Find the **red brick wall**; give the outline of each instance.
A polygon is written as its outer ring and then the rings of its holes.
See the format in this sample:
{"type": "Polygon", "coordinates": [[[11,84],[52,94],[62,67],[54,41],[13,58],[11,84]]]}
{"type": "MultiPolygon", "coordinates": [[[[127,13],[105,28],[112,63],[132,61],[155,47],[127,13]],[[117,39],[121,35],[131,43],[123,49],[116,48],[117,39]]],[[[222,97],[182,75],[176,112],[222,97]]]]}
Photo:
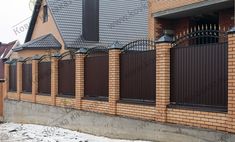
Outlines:
{"type": "Polygon", "coordinates": [[[223,10],[219,12],[219,26],[220,24],[221,28],[224,28],[224,26],[226,30],[230,29],[233,25],[234,21],[233,23],[234,19],[233,21],[233,9],[225,9],[227,10],[223,10]]]}

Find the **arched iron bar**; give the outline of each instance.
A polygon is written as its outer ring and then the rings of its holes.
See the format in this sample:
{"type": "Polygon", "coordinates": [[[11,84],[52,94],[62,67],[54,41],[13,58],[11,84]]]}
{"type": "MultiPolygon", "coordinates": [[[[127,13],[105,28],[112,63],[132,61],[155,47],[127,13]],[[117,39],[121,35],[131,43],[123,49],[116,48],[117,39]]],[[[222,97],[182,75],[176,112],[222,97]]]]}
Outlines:
{"type": "Polygon", "coordinates": [[[32,62],[32,57],[28,57],[23,60],[23,64],[27,64],[28,62],[32,62]]]}
{"type": "Polygon", "coordinates": [[[69,50],[71,51],[69,51],[62,53],[59,59],[60,60],[67,56],[70,56],[70,59],[75,59],[75,51],[69,50]]]}
{"type": "MultiPolygon", "coordinates": [[[[172,47],[177,47],[179,46],[187,43],[188,44],[192,44],[189,42],[195,42],[196,39],[201,40],[212,40],[210,42],[213,43],[215,43],[215,41],[222,42],[227,42],[227,32],[216,30],[198,30],[200,31],[191,32],[178,37],[179,38],[176,38],[172,45],[174,46],[172,47]],[[210,39],[202,39],[204,38],[212,38],[210,39]]],[[[198,44],[208,44],[209,42],[209,41],[207,42],[203,42],[198,44]]]]}
{"type": "Polygon", "coordinates": [[[39,58],[39,63],[43,62],[45,59],[49,58],[51,61],[51,57],[53,56],[49,55],[44,55],[39,58]]]}
{"type": "Polygon", "coordinates": [[[133,41],[123,46],[122,50],[123,52],[132,51],[146,51],[155,49],[156,44],[155,43],[153,40],[149,40],[149,39],[147,40],[139,40],[133,41]]]}
{"type": "Polygon", "coordinates": [[[100,54],[101,53],[108,54],[108,48],[104,46],[97,46],[93,48],[90,48],[87,52],[86,56],[87,56],[98,53],[100,54]]]}

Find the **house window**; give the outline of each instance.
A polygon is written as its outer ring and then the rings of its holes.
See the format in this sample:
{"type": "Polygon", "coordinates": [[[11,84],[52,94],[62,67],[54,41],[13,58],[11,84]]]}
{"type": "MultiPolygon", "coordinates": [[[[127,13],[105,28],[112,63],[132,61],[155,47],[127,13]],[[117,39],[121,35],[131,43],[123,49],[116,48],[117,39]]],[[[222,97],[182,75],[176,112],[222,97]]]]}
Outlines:
{"type": "Polygon", "coordinates": [[[43,5],[43,22],[47,22],[48,20],[48,8],[46,4],[44,7],[43,5]]]}
{"type": "Polygon", "coordinates": [[[99,41],[99,0],[83,0],[83,25],[83,38],[88,41],[99,41]]]}

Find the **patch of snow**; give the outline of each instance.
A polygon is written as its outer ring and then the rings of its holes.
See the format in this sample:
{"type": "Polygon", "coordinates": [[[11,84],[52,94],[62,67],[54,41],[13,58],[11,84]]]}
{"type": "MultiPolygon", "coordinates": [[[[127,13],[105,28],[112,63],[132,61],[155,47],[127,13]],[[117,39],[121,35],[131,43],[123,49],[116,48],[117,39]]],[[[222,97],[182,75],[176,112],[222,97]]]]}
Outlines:
{"type": "Polygon", "coordinates": [[[74,131],[69,130],[60,128],[51,127],[38,125],[26,124],[6,123],[2,124],[0,124],[0,142],[145,142],[143,141],[137,141],[125,140],[111,139],[103,137],[99,137],[74,131]]]}

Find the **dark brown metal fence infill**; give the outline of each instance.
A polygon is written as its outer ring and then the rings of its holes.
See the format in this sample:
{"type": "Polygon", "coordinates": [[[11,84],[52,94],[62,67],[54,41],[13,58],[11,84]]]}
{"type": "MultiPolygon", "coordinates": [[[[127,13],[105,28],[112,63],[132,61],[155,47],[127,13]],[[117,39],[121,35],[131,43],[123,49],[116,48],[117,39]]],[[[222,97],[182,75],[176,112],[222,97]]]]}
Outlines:
{"type": "Polygon", "coordinates": [[[148,40],[139,40],[130,43],[123,47],[123,51],[120,56],[120,81],[121,85],[120,87],[121,93],[121,97],[120,95],[121,100],[139,102],[150,102],[154,103],[156,100],[156,54],[155,45],[154,41],[148,40]]]}
{"type": "Polygon", "coordinates": [[[42,94],[45,95],[50,95],[51,93],[51,62],[39,62],[38,67],[38,93],[42,95],[42,94]]]}
{"type": "Polygon", "coordinates": [[[109,60],[108,51],[105,47],[103,48],[95,48],[88,51],[88,54],[85,59],[85,97],[89,98],[102,99],[107,99],[108,97],[108,77],[109,75],[108,70],[109,60]]]}
{"type": "Polygon", "coordinates": [[[66,52],[59,61],[58,75],[58,82],[59,96],[64,97],[75,97],[75,61],[74,56],[72,52],[66,52]],[[71,57],[68,59],[65,58],[69,56],[71,57]]]}
{"type": "Polygon", "coordinates": [[[17,90],[17,67],[16,63],[12,63],[11,65],[10,63],[9,70],[9,91],[16,92],[17,90]]]}
{"type": "Polygon", "coordinates": [[[32,92],[32,64],[30,63],[31,64],[25,63],[23,63],[22,66],[22,91],[25,92],[32,92]]]}
{"type": "MultiPolygon", "coordinates": [[[[227,109],[228,102],[228,44],[222,40],[218,34],[211,34],[214,36],[208,35],[207,39],[199,38],[194,39],[200,39],[204,43],[196,44],[176,44],[171,50],[171,96],[170,100],[172,105],[178,105],[198,107],[202,107],[215,108],[225,110],[227,109]],[[211,42],[206,42],[209,36],[211,39],[216,38],[211,42]]],[[[188,35],[188,39],[193,36],[188,35]]],[[[195,36],[204,37],[199,35],[195,36]]],[[[216,33],[220,33],[217,30],[216,33]]],[[[221,35],[227,35],[225,34],[220,34],[221,35]]],[[[191,41],[189,40],[186,39],[186,41],[191,41]]]]}

